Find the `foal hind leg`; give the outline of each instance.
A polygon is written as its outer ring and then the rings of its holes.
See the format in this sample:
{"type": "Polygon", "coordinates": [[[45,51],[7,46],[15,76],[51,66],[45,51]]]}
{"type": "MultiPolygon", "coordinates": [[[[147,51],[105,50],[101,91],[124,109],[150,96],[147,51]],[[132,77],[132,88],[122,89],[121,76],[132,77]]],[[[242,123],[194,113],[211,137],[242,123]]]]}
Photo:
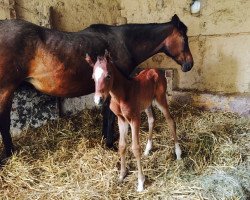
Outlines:
{"type": "Polygon", "coordinates": [[[10,117],[11,107],[13,92],[11,89],[2,89],[4,88],[0,89],[0,130],[5,151],[5,155],[6,157],[10,157],[12,155],[13,151],[13,146],[12,139],[10,133],[10,117]]]}
{"type": "Polygon", "coordinates": [[[169,111],[169,109],[165,93],[161,93],[161,94],[156,96],[156,102],[157,106],[163,114],[166,120],[170,130],[170,132],[172,135],[174,139],[175,145],[175,152],[177,160],[180,160],[181,158],[181,150],[178,141],[176,133],[176,126],[175,122],[172,117],[169,111]]]}
{"type": "Polygon", "coordinates": [[[145,156],[149,155],[150,150],[151,152],[152,146],[152,136],[154,124],[155,119],[154,116],[152,105],[150,105],[146,110],[145,108],[145,112],[148,118],[149,133],[148,138],[147,144],[145,149],[144,154],[145,156]]]}

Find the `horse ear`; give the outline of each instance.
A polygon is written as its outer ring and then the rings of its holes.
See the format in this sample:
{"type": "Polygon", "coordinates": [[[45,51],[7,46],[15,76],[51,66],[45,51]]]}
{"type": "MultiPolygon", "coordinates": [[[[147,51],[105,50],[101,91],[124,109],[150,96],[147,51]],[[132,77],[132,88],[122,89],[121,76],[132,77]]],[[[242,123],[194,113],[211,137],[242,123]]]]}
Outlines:
{"type": "Polygon", "coordinates": [[[85,59],[88,64],[92,67],[94,67],[94,64],[91,58],[87,52],[86,55],[85,59]]]}
{"type": "Polygon", "coordinates": [[[176,14],[173,16],[171,21],[178,27],[179,27],[180,20],[178,16],[176,14]]]}
{"type": "Polygon", "coordinates": [[[106,48],[105,51],[104,57],[105,55],[105,57],[109,55],[109,52],[106,48]]]}

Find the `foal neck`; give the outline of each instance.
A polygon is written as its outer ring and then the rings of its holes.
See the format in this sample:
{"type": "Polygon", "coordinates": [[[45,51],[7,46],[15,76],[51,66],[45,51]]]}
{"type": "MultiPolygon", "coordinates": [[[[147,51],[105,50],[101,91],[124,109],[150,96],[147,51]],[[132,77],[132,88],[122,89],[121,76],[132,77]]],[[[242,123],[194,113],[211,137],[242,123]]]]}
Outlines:
{"type": "Polygon", "coordinates": [[[114,65],[113,67],[113,75],[114,77],[113,81],[113,85],[110,91],[110,93],[111,97],[116,99],[116,100],[120,101],[125,99],[127,95],[126,93],[131,89],[131,85],[133,84],[134,80],[132,79],[130,80],[125,77],[114,65]]]}

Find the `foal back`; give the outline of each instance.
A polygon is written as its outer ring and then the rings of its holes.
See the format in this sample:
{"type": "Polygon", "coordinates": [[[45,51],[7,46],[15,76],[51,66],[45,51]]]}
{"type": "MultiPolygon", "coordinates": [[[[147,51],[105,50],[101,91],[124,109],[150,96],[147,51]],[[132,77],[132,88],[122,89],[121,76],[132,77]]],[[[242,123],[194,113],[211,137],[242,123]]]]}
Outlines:
{"type": "Polygon", "coordinates": [[[144,110],[149,107],[153,100],[154,99],[159,96],[166,93],[167,83],[163,72],[157,69],[146,69],[142,71],[133,79],[138,83],[138,87],[133,87],[135,91],[134,93],[135,93],[134,97],[139,100],[138,105],[140,105],[141,109],[141,111],[144,110]]]}

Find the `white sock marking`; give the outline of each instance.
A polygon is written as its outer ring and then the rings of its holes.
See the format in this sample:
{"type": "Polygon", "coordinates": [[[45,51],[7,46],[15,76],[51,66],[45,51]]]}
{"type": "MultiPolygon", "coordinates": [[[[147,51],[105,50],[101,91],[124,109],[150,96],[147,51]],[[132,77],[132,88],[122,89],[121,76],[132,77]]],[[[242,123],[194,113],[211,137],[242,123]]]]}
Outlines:
{"type": "Polygon", "coordinates": [[[137,192],[142,192],[144,189],[145,176],[144,175],[142,179],[138,179],[138,183],[137,192]]]}
{"type": "Polygon", "coordinates": [[[95,81],[98,81],[101,77],[104,71],[101,67],[97,66],[94,72],[94,77],[95,81]]]}
{"type": "Polygon", "coordinates": [[[145,156],[148,156],[150,151],[151,151],[152,147],[152,140],[148,140],[144,153],[145,156]]]}
{"type": "Polygon", "coordinates": [[[179,143],[175,143],[175,151],[177,159],[178,160],[182,159],[181,158],[181,153],[182,153],[181,149],[179,145],[179,143]]]}

